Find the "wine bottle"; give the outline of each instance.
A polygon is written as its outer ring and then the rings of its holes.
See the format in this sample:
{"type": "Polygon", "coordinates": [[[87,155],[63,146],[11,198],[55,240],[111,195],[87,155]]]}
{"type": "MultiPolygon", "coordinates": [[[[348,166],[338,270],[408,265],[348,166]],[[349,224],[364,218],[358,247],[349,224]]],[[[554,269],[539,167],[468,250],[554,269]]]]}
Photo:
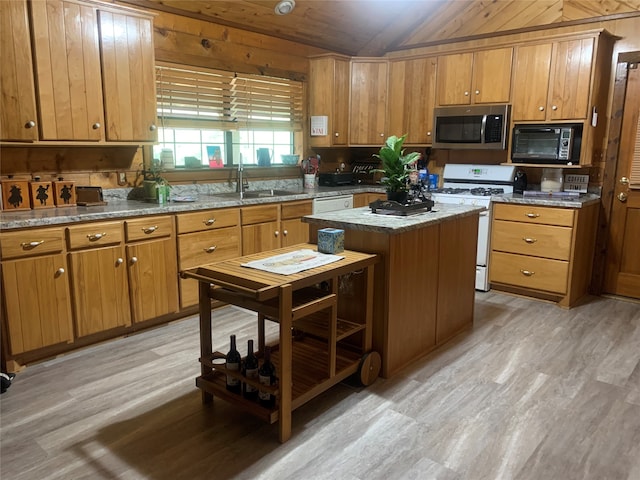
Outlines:
{"type": "MultiPolygon", "coordinates": [[[[264,352],[264,361],[259,370],[258,371],[259,384],[269,386],[275,385],[276,379],[276,369],[270,359],[271,350],[269,346],[266,346],[264,352]]],[[[275,396],[269,392],[261,389],[258,393],[258,396],[260,404],[265,407],[272,408],[275,404],[275,396]]]]}
{"type": "MultiPolygon", "coordinates": [[[[241,361],[241,357],[236,347],[236,335],[230,335],[230,349],[226,356],[226,362],[225,366],[227,370],[236,371],[240,372],[241,361]]],[[[226,389],[235,393],[241,393],[241,383],[239,378],[228,375],[226,377],[226,389]]]]}
{"type": "MultiPolygon", "coordinates": [[[[248,340],[248,352],[243,365],[243,374],[245,378],[258,381],[258,360],[253,351],[253,340],[248,340]]],[[[246,382],[243,385],[243,394],[245,398],[252,400],[256,400],[258,396],[258,388],[246,382]]]]}

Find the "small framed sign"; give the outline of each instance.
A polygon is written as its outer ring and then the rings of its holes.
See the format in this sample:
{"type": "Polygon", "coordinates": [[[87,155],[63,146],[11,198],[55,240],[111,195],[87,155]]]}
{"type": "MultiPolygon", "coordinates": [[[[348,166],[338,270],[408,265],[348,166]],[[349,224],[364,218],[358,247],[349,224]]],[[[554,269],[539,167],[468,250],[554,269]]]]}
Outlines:
{"type": "Polygon", "coordinates": [[[311,116],[311,136],[326,136],[328,133],[328,116],[311,116]]]}

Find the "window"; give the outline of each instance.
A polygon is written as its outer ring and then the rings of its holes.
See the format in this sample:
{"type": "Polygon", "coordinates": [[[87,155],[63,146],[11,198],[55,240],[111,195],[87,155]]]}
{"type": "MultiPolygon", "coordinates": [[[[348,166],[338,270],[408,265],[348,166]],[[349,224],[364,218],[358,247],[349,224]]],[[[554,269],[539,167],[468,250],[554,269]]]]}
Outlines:
{"type": "Polygon", "coordinates": [[[154,148],[154,158],[160,158],[161,149],[172,149],[176,167],[212,167],[231,166],[240,162],[247,165],[281,164],[281,155],[293,153],[296,135],[302,135],[302,83],[292,80],[161,63],[156,64],[156,77],[159,126],[158,137],[159,143],[154,148]]]}

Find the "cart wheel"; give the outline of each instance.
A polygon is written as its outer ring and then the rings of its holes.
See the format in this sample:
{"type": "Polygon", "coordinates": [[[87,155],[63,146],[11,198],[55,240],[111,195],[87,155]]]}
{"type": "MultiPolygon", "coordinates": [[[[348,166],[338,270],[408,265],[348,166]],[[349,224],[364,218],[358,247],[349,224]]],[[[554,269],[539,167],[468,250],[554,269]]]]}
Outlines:
{"type": "Polygon", "coordinates": [[[360,382],[365,386],[368,386],[376,380],[379,375],[381,367],[381,358],[379,353],[375,351],[371,351],[371,352],[364,354],[361,360],[358,374],[360,382]]]}

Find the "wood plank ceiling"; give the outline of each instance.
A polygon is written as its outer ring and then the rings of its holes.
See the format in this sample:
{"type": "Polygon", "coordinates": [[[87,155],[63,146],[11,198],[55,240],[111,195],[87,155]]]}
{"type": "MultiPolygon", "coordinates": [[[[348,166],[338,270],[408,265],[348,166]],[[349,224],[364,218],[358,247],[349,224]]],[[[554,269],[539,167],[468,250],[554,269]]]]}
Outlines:
{"type": "Polygon", "coordinates": [[[119,3],[127,3],[151,9],[169,12],[292,41],[348,55],[377,56],[393,51],[433,44],[480,37],[495,33],[527,30],[546,26],[638,15],[640,8],[640,0],[295,0],[295,7],[290,14],[284,16],[274,15],[274,8],[279,0],[119,0],[119,3]]]}

